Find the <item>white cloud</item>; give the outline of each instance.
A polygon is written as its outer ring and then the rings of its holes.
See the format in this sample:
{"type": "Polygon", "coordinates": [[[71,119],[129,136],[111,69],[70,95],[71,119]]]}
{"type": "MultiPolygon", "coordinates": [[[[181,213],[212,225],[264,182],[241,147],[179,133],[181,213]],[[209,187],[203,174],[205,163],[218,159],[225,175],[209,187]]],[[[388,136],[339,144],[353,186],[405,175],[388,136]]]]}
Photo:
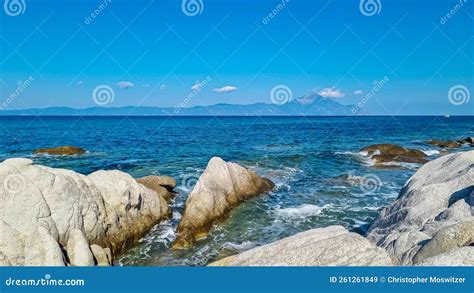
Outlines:
{"type": "Polygon", "coordinates": [[[363,95],[363,91],[361,90],[357,90],[352,93],[355,95],[363,95]]]}
{"type": "Polygon", "coordinates": [[[122,82],[118,82],[117,84],[120,88],[125,89],[131,88],[135,85],[131,82],[127,81],[120,81],[122,82]]]}
{"type": "Polygon", "coordinates": [[[229,93],[237,90],[238,88],[234,86],[223,86],[225,87],[218,88],[214,88],[213,91],[219,93],[229,93]]]}
{"type": "Polygon", "coordinates": [[[333,98],[339,98],[344,97],[345,94],[341,91],[339,90],[334,87],[330,88],[325,88],[317,93],[322,97],[333,98]]]}
{"type": "Polygon", "coordinates": [[[201,89],[202,88],[202,84],[198,81],[194,82],[196,83],[191,87],[191,90],[196,91],[201,89]]]}

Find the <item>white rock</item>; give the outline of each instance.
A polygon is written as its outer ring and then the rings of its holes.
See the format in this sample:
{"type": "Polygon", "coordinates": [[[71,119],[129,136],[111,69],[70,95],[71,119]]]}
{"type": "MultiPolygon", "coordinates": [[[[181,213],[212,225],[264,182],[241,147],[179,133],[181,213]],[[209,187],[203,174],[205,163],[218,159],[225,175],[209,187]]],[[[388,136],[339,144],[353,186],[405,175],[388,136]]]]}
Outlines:
{"type": "Polygon", "coordinates": [[[110,250],[107,250],[98,245],[94,244],[90,246],[91,250],[97,265],[100,266],[110,266],[112,261],[111,255],[110,254],[110,250]]]}
{"type": "Polygon", "coordinates": [[[424,260],[416,265],[425,266],[474,266],[474,246],[466,246],[468,247],[463,247],[441,254],[432,257],[424,260]]]}
{"type": "Polygon", "coordinates": [[[67,250],[69,261],[72,266],[94,266],[94,259],[87,240],[81,230],[74,229],[69,232],[69,238],[67,244],[67,250]]]}
{"type": "Polygon", "coordinates": [[[261,177],[251,171],[231,162],[227,162],[217,157],[213,157],[208,163],[207,167],[200,177],[193,190],[189,195],[186,202],[185,211],[178,227],[177,239],[172,247],[176,249],[189,247],[198,239],[207,234],[213,223],[227,216],[230,210],[238,204],[248,199],[259,195],[273,188],[274,184],[269,180],[261,177]]]}
{"type": "MultiPolygon", "coordinates": [[[[62,247],[66,247],[72,231],[76,229],[82,232],[90,244],[96,244],[109,249],[115,255],[134,243],[153,226],[168,215],[168,207],[166,201],[155,192],[138,183],[128,174],[118,171],[98,171],[86,176],[73,171],[36,165],[29,159],[10,159],[0,163],[0,227],[2,234],[0,240],[0,251],[13,266],[25,265],[25,245],[33,241],[30,236],[37,232],[39,226],[45,228],[49,235],[62,247]]],[[[37,239],[44,239],[43,235],[37,239]]]]}
{"type": "Polygon", "coordinates": [[[58,242],[49,232],[49,230],[41,226],[38,226],[35,232],[28,236],[27,237],[25,245],[24,262],[24,266],[64,266],[65,262],[63,254],[58,242]]]}
{"type": "Polygon", "coordinates": [[[412,264],[415,257],[422,246],[427,244],[436,233],[445,227],[474,220],[471,210],[473,203],[470,199],[471,194],[474,190],[474,151],[468,151],[459,153],[447,155],[426,164],[418,170],[414,176],[410,179],[401,191],[398,199],[388,207],[384,209],[369,229],[367,237],[376,244],[386,249],[391,256],[401,264],[412,264]]]}
{"type": "Polygon", "coordinates": [[[341,226],[330,226],[328,227],[315,229],[303,232],[260,247],[254,248],[237,255],[231,256],[210,264],[212,266],[388,266],[392,265],[392,261],[386,252],[372,244],[366,239],[358,234],[349,232],[341,226]]]}

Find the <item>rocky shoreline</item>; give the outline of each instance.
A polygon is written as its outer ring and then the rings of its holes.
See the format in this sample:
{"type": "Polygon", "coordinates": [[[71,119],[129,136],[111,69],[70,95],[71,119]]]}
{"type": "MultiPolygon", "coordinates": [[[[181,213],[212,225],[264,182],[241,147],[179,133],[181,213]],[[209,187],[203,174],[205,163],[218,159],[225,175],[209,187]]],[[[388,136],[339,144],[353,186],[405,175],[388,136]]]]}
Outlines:
{"type": "Polygon", "coordinates": [[[474,260],[474,151],[467,151],[444,156],[422,166],[401,190],[397,200],[383,210],[370,227],[366,238],[354,233],[350,233],[341,226],[334,226],[306,231],[284,239],[246,251],[240,254],[228,257],[211,264],[213,266],[328,266],[415,265],[440,266],[474,266],[474,260]]]}
{"type": "Polygon", "coordinates": [[[29,159],[16,158],[0,162],[0,177],[2,184],[0,191],[0,228],[2,235],[0,245],[0,265],[27,266],[56,266],[73,265],[77,266],[108,265],[113,264],[113,257],[133,245],[155,225],[169,216],[170,211],[163,196],[139,183],[128,174],[120,171],[97,171],[86,176],[73,171],[36,165],[29,159]]]}
{"type": "MultiPolygon", "coordinates": [[[[36,165],[29,159],[16,158],[0,162],[0,178],[3,184],[0,189],[0,227],[3,235],[0,244],[0,265],[25,266],[104,266],[113,265],[114,257],[134,245],[153,227],[171,215],[170,202],[175,195],[176,180],[167,176],[147,176],[136,179],[121,171],[97,171],[85,176],[73,171],[36,165]]],[[[374,168],[393,168],[392,162],[424,164],[401,190],[398,199],[384,209],[370,227],[365,237],[337,226],[309,230],[217,261],[209,265],[222,266],[305,266],[460,265],[474,265],[474,151],[464,151],[443,156],[430,162],[423,152],[387,144],[378,144],[360,150],[375,161],[374,168]]],[[[226,219],[233,208],[242,202],[270,191],[275,186],[272,182],[239,165],[214,157],[209,162],[206,169],[188,196],[184,212],[177,229],[177,237],[171,249],[186,249],[205,237],[213,226],[226,219]]],[[[87,152],[80,148],[68,146],[35,151],[36,154],[45,153],[51,155],[80,155],[87,152]]],[[[472,145],[472,137],[454,143],[472,145]]],[[[444,143],[439,148],[453,148],[444,143]]]]}

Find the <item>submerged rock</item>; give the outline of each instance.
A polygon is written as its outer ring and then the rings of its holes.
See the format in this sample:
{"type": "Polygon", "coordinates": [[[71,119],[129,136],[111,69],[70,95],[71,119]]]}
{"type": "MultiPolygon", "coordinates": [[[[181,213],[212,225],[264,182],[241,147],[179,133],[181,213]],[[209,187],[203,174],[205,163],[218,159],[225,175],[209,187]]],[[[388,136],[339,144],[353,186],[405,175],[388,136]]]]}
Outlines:
{"type": "MultiPolygon", "coordinates": [[[[473,223],[474,217],[472,213],[473,206],[474,178],[474,150],[447,155],[426,164],[419,169],[410,179],[402,189],[397,200],[388,207],[383,210],[371,226],[367,235],[368,239],[387,250],[389,254],[401,264],[418,264],[442,254],[448,254],[453,250],[473,244],[473,223]]],[[[469,259],[474,260],[473,250],[469,250],[469,259]]],[[[464,249],[463,253],[467,253],[464,249]]]]}
{"type": "Polygon", "coordinates": [[[225,258],[210,264],[212,266],[388,266],[392,265],[391,257],[382,249],[375,246],[366,239],[358,234],[349,232],[343,226],[329,226],[329,227],[310,230],[291,236],[269,244],[254,248],[239,254],[225,258]]]}
{"type": "Polygon", "coordinates": [[[197,239],[205,236],[209,231],[213,223],[226,217],[232,208],[238,204],[248,199],[259,195],[272,189],[274,185],[270,180],[261,177],[251,171],[231,162],[227,162],[217,157],[212,157],[205,170],[187,199],[184,213],[178,227],[177,238],[173,245],[173,249],[179,249],[186,248],[194,244],[197,239]]]}
{"type": "Polygon", "coordinates": [[[359,151],[367,154],[375,163],[375,167],[385,168],[394,167],[389,163],[410,163],[423,164],[427,162],[427,155],[423,152],[419,150],[415,150],[404,148],[404,147],[392,144],[376,144],[364,148],[359,151]]]}
{"type": "Polygon", "coordinates": [[[49,148],[44,148],[33,151],[34,154],[41,154],[60,155],[74,155],[83,154],[87,151],[79,147],[69,146],[59,146],[61,147],[49,148]]]}
{"type": "Polygon", "coordinates": [[[474,138],[472,137],[469,137],[455,141],[445,140],[430,140],[426,142],[428,144],[437,146],[441,148],[458,148],[464,145],[467,145],[474,146],[474,138]]]}
{"type": "Polygon", "coordinates": [[[148,188],[153,190],[163,197],[167,201],[171,200],[175,194],[173,190],[176,186],[176,181],[172,177],[166,176],[160,176],[151,175],[135,179],[138,183],[142,184],[148,188]]]}
{"type": "Polygon", "coordinates": [[[461,146],[461,144],[457,142],[453,141],[432,140],[431,140],[430,140],[425,143],[436,146],[443,148],[457,148],[461,146]]]}
{"type": "Polygon", "coordinates": [[[0,249],[5,261],[15,266],[28,265],[91,265],[91,253],[88,245],[95,244],[110,250],[110,255],[116,255],[134,243],[169,213],[166,201],[154,191],[138,183],[129,175],[120,171],[98,171],[86,176],[73,171],[36,165],[29,159],[10,159],[0,163],[0,228],[1,234],[0,249]]]}

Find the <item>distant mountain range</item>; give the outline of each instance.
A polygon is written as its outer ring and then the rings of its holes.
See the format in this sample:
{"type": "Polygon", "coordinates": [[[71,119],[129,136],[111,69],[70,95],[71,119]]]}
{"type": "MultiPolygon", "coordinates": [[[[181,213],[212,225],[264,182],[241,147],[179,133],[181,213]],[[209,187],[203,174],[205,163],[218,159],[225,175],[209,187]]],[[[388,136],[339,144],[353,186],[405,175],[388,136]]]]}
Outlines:
{"type": "Polygon", "coordinates": [[[316,94],[312,94],[291,101],[282,105],[259,103],[246,105],[224,104],[217,104],[208,106],[182,107],[148,107],[140,106],[136,107],[132,106],[120,107],[95,107],[79,109],[64,107],[52,107],[41,109],[36,108],[32,109],[18,110],[4,110],[0,111],[0,116],[73,116],[333,116],[358,115],[352,112],[354,105],[343,105],[331,99],[320,96],[316,94]]]}

